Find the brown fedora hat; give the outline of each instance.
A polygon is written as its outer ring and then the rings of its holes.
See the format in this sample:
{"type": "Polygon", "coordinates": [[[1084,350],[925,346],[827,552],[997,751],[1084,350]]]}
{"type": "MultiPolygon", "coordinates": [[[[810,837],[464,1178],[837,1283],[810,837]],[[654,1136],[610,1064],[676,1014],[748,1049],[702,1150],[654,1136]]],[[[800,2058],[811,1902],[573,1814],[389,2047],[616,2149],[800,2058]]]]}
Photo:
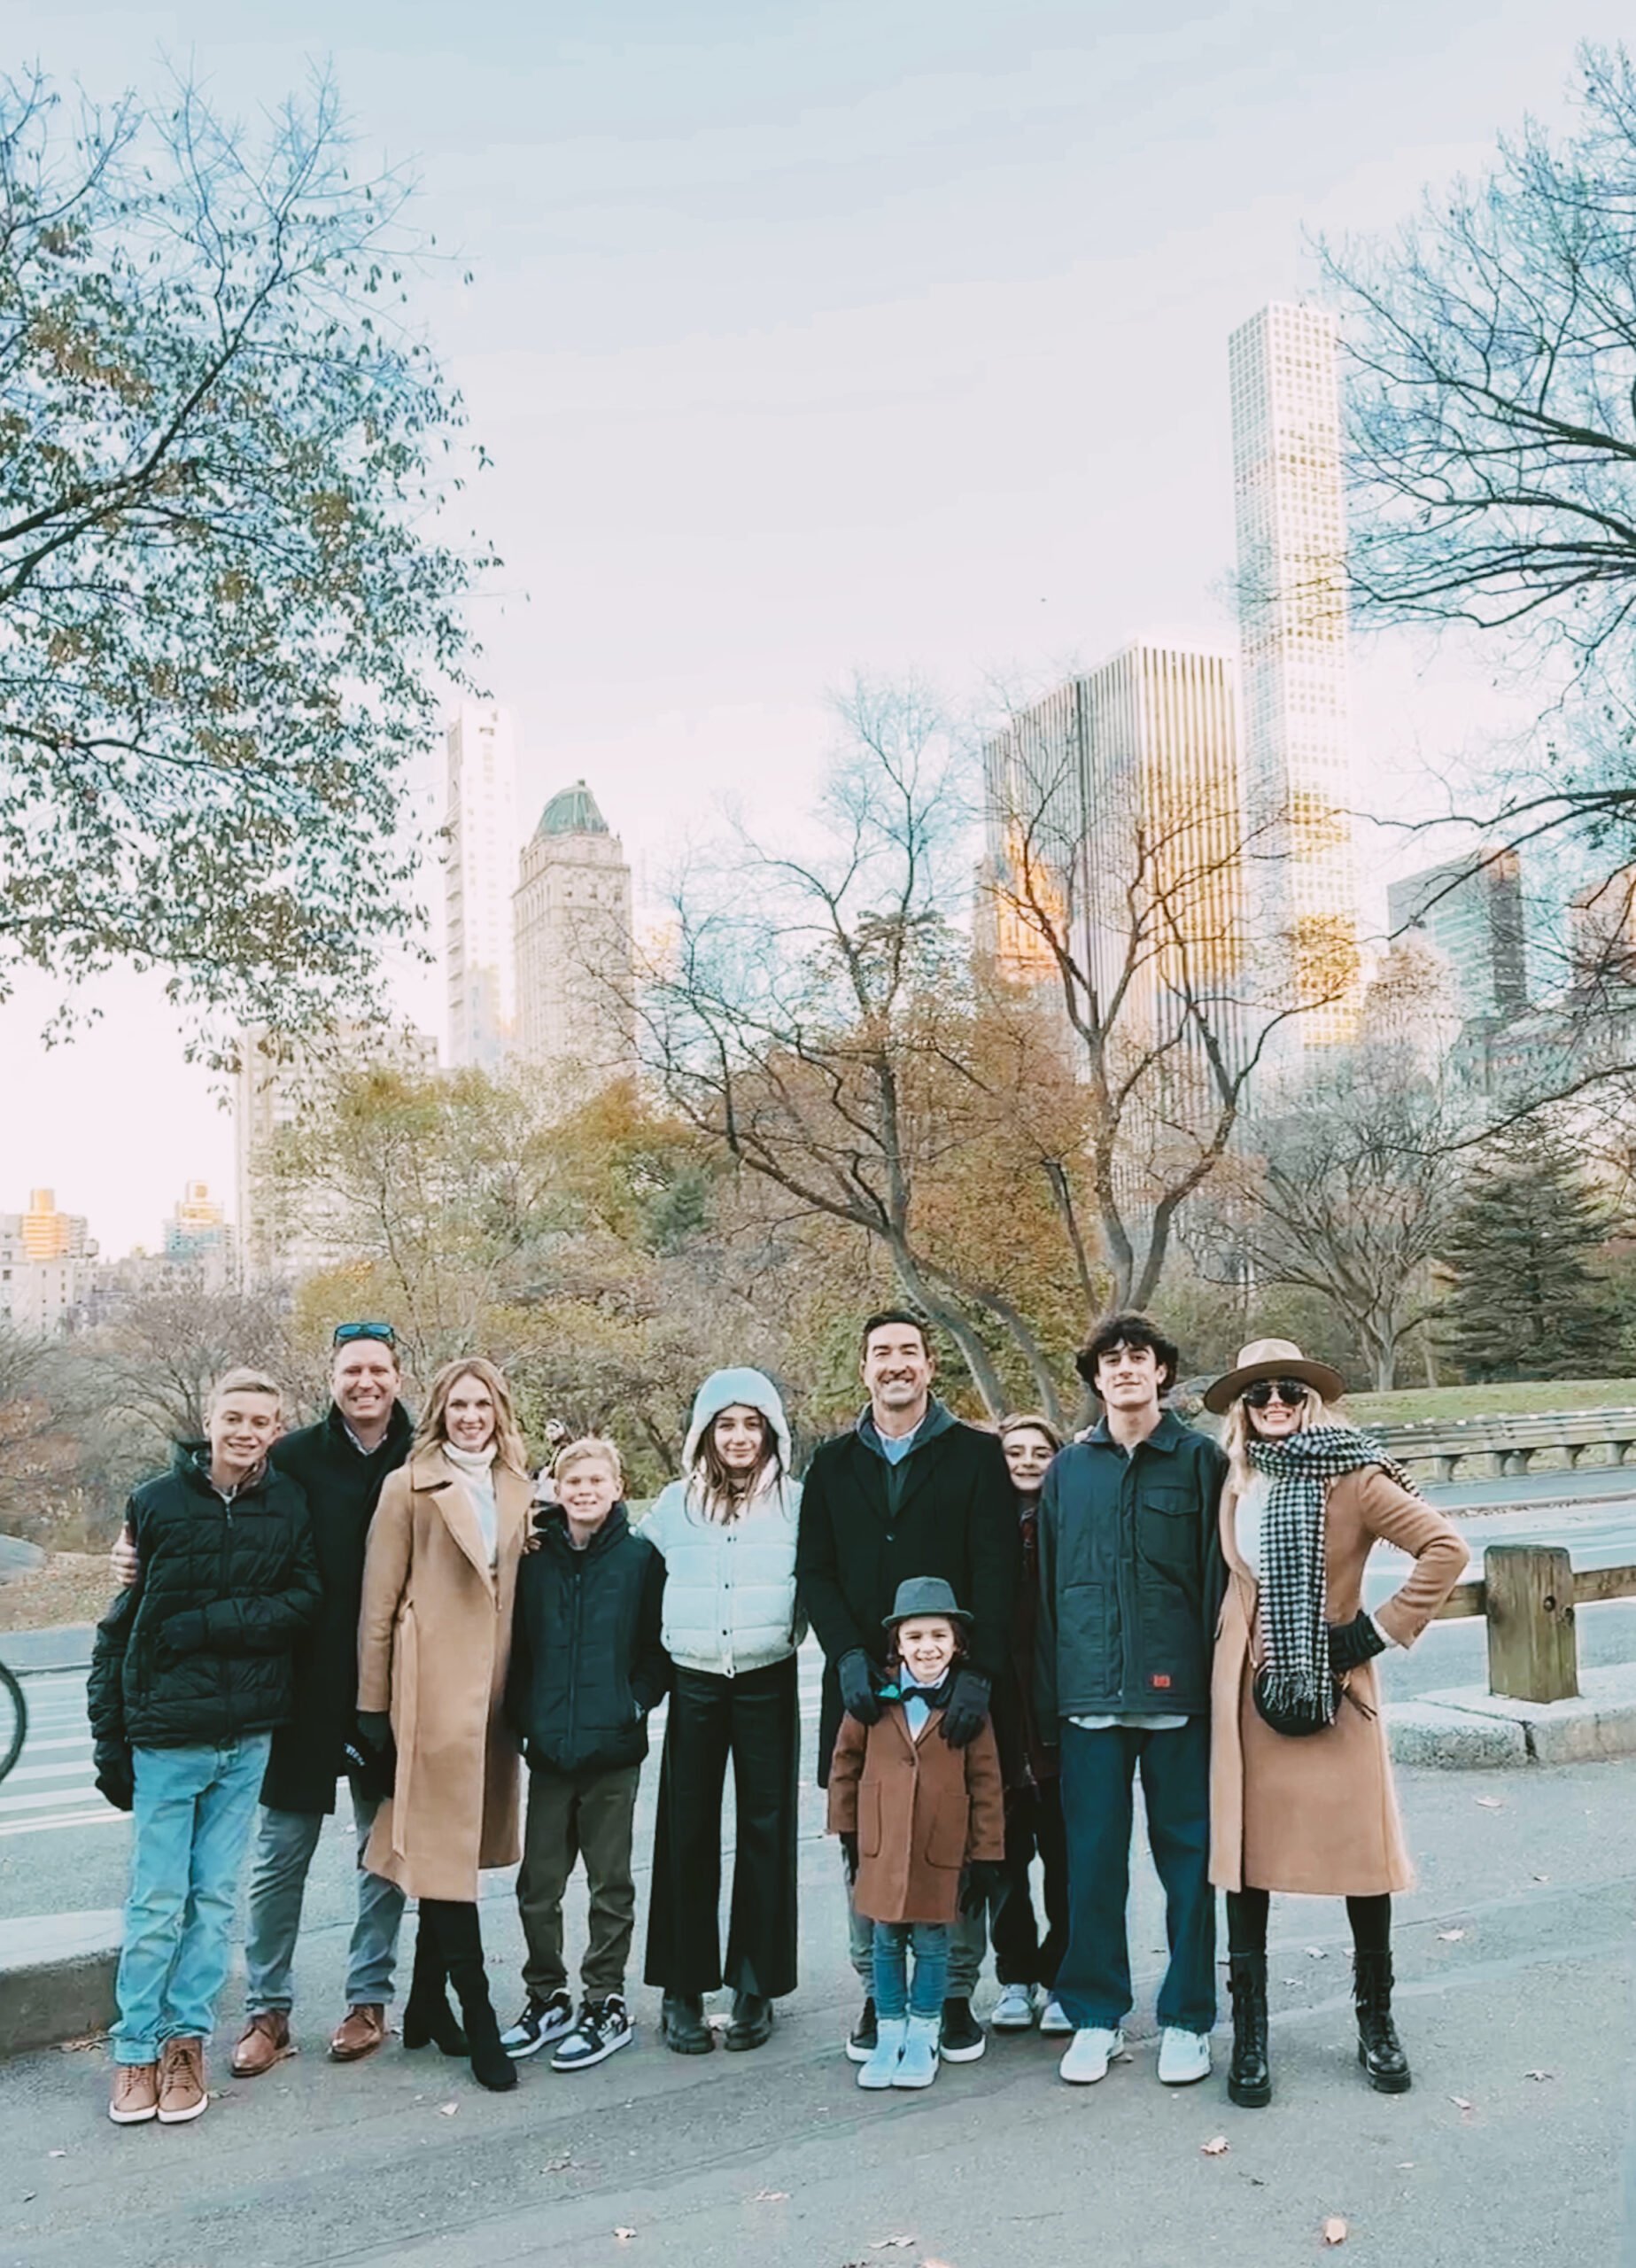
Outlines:
{"type": "Polygon", "coordinates": [[[1337,1402],[1345,1393],[1345,1383],[1339,1372],[1328,1364],[1307,1358],[1295,1342],[1268,1338],[1248,1342],[1239,1351],[1236,1366],[1208,1386],[1203,1397],[1206,1408],[1215,1414],[1224,1413],[1246,1387],[1260,1380],[1280,1378],[1296,1378],[1315,1389],[1325,1402],[1337,1402]]]}

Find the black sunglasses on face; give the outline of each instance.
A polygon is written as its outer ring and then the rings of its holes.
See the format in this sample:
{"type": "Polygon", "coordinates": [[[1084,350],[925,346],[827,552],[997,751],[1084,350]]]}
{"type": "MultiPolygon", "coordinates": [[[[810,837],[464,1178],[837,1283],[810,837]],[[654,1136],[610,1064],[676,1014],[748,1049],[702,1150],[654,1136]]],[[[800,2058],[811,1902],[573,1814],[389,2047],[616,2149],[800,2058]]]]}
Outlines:
{"type": "Polygon", "coordinates": [[[337,1348],[361,1340],[377,1341],[390,1347],[395,1347],[395,1330],[389,1323],[375,1321],[361,1321],[338,1324],[333,1333],[332,1345],[337,1348]]]}
{"type": "Polygon", "coordinates": [[[1258,1410],[1265,1409],[1275,1397],[1290,1408],[1299,1407],[1306,1399],[1311,1390],[1305,1381],[1292,1379],[1278,1379],[1256,1382],[1245,1389],[1242,1398],[1249,1407],[1258,1410]]]}

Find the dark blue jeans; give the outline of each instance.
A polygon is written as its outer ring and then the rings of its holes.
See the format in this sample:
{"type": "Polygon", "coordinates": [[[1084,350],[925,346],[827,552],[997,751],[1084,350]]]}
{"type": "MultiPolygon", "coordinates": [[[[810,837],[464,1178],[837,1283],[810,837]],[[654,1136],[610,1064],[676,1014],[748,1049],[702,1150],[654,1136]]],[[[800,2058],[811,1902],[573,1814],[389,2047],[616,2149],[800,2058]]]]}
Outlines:
{"type": "Polygon", "coordinates": [[[929,1922],[896,1923],[876,1921],[873,1925],[873,1995],[879,2017],[891,2022],[908,2015],[941,2017],[948,1979],[949,1926],[929,1922]],[[912,1984],[908,1976],[908,1955],[913,1948],[912,1984]]]}
{"type": "Polygon", "coordinates": [[[1133,2007],[1126,1920],[1135,1775],[1140,1769],[1151,1847],[1166,1896],[1169,1962],[1158,2000],[1158,2022],[1198,2034],[1215,2023],[1215,1899],[1208,1876],[1210,1828],[1209,1719],[1199,1714],[1180,1728],[1158,1732],[1121,1727],[1089,1731],[1065,1721],[1062,1728],[1060,1788],[1067,1849],[1070,1916],[1067,1946],[1056,1977],[1056,1995],[1075,2028],[1116,2028],[1133,2007]]]}

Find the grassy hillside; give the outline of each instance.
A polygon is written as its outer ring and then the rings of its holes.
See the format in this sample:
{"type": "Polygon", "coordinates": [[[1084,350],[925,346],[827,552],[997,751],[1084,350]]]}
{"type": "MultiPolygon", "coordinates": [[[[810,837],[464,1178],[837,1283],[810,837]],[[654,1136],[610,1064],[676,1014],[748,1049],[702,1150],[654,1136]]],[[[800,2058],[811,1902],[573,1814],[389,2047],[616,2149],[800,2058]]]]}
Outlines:
{"type": "Polygon", "coordinates": [[[1601,1408],[1636,1409],[1636,1379],[1527,1381],[1432,1388],[1409,1388],[1382,1394],[1357,1394],[1347,1396],[1346,1411],[1357,1424],[1447,1421],[1493,1414],[1531,1414],[1601,1408]]]}

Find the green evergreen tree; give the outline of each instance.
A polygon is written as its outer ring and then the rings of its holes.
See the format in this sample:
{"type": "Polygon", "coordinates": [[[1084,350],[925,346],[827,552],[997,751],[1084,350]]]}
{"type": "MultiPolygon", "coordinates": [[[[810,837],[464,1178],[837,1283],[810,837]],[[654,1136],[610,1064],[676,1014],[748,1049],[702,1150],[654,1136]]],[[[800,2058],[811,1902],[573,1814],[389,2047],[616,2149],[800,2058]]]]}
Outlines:
{"type": "Polygon", "coordinates": [[[1443,1255],[1454,1277],[1444,1312],[1446,1345],[1471,1380],[1612,1375],[1621,1367],[1619,1337],[1609,1288],[1590,1263],[1590,1255],[1609,1233],[1604,1208],[1586,1183],[1571,1147],[1551,1127],[1526,1121],[1491,1143],[1471,1170],[1459,1200],[1443,1255]]]}

